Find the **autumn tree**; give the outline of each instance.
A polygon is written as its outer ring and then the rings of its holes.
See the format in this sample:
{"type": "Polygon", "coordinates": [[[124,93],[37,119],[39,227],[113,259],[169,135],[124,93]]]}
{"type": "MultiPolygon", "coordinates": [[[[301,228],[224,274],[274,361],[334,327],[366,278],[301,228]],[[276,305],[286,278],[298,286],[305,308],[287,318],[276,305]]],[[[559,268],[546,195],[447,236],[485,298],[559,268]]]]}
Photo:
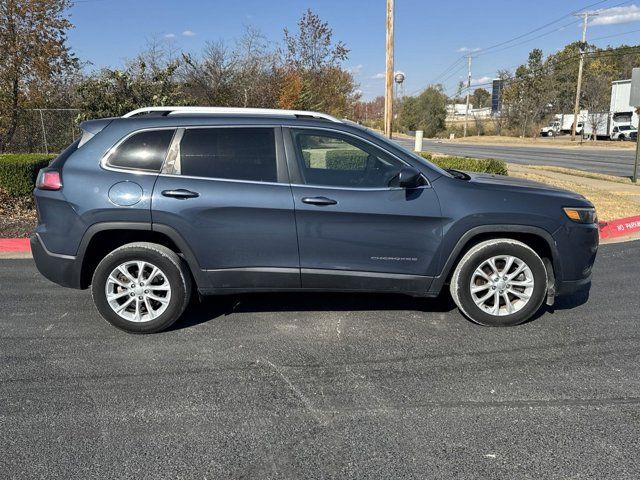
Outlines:
{"type": "Polygon", "coordinates": [[[339,116],[344,116],[358,98],[356,87],[352,74],[340,65],[347,59],[349,51],[341,41],[334,42],[332,28],[311,10],[307,10],[298,22],[298,30],[295,34],[284,28],[284,43],[281,92],[278,103],[281,108],[293,108],[322,111],[339,116]]]}
{"type": "Polygon", "coordinates": [[[0,5],[0,151],[4,151],[13,138],[17,128],[21,111],[25,108],[30,92],[36,91],[34,87],[77,67],[77,61],[67,45],[66,31],[73,27],[65,13],[72,3],[68,0],[1,0],[0,5]]]}

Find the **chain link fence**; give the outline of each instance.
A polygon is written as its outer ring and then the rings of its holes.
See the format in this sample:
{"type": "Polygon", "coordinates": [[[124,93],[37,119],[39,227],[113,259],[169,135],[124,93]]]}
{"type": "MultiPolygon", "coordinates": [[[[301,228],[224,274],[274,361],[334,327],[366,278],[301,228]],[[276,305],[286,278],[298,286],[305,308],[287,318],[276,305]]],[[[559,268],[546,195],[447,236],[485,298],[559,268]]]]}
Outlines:
{"type": "Polygon", "coordinates": [[[12,140],[5,151],[15,153],[59,153],[81,135],[77,119],[80,109],[60,109],[33,109],[25,110],[20,117],[17,129],[12,140]]]}

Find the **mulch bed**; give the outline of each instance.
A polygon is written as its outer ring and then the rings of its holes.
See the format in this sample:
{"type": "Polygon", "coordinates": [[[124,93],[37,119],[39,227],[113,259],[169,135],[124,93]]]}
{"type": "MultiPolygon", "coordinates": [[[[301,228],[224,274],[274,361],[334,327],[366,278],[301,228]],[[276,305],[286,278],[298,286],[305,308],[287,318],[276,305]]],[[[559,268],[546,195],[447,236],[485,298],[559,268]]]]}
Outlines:
{"type": "Polygon", "coordinates": [[[33,231],[37,222],[36,212],[34,202],[32,196],[22,197],[12,197],[0,189],[0,238],[19,238],[28,237],[33,231]]]}

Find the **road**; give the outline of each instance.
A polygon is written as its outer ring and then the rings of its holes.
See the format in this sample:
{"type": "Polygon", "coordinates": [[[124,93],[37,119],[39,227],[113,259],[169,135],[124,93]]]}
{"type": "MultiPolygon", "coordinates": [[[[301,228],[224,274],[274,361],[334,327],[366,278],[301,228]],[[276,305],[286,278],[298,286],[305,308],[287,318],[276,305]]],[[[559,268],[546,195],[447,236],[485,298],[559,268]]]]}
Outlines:
{"type": "Polygon", "coordinates": [[[238,296],[192,306],[184,320],[172,331],[150,336],[130,336],[111,327],[98,316],[87,291],[68,290],[49,283],[36,272],[31,260],[1,260],[0,361],[0,478],[375,478],[637,478],[640,467],[640,347],[638,277],[640,269],[640,241],[601,247],[589,300],[578,296],[561,302],[556,309],[527,324],[508,329],[480,328],[463,319],[447,300],[419,300],[401,296],[297,294],[238,296]]]}
{"type": "MultiPolygon", "coordinates": [[[[635,151],[631,150],[596,148],[559,148],[516,146],[499,146],[479,144],[467,144],[440,142],[425,139],[423,143],[423,150],[442,154],[483,158],[493,158],[519,164],[557,166],[604,174],[627,177],[632,176],[635,151]]],[[[404,139],[396,139],[396,142],[413,151],[414,140],[404,139]]]]}

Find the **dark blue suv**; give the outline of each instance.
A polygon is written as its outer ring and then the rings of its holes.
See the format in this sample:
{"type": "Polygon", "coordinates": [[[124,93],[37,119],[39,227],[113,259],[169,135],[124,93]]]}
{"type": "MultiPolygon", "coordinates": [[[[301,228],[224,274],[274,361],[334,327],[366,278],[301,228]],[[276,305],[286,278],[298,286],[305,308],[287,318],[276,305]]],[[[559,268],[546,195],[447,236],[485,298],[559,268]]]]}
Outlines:
{"type": "Polygon", "coordinates": [[[35,262],[42,275],[65,287],[90,288],[98,310],[113,325],[129,332],[146,333],[164,330],[182,315],[194,288],[202,295],[265,291],[312,291],[395,292],[435,298],[447,284],[461,312],[476,323],[494,326],[517,325],[532,317],[544,302],[588,284],[598,245],[598,231],[594,206],[580,195],[527,181],[497,176],[445,171],[380,136],[350,122],[312,112],[192,107],[152,107],[131,112],[124,117],[83,122],[83,135],[40,173],[35,192],[39,222],[31,241],[35,262]]]}

